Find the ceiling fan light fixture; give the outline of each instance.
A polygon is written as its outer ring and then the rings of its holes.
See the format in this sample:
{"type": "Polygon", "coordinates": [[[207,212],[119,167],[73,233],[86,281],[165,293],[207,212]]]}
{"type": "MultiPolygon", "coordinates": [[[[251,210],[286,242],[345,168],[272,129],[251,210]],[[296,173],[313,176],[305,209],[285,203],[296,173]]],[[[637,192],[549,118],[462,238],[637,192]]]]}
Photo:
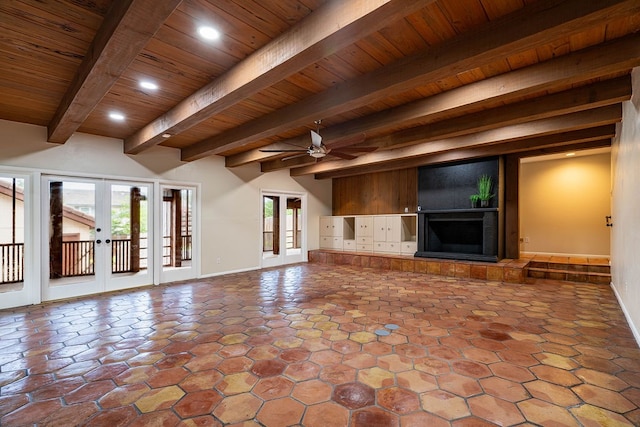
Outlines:
{"type": "Polygon", "coordinates": [[[314,158],[322,158],[326,156],[328,152],[324,146],[318,146],[312,145],[309,149],[309,155],[314,158]]]}

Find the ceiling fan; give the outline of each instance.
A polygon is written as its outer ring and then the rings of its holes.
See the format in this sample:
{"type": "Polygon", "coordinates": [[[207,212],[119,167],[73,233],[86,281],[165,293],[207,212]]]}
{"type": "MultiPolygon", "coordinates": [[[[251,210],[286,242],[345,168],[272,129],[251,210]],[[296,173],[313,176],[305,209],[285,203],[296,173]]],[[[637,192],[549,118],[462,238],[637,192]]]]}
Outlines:
{"type": "MultiPolygon", "coordinates": [[[[344,147],[337,149],[331,149],[322,143],[322,137],[319,132],[319,127],[321,120],[314,121],[317,131],[312,130],[310,131],[311,137],[311,145],[306,149],[260,149],[259,151],[267,153],[283,153],[288,152],[301,154],[283,158],[282,160],[286,160],[301,156],[306,154],[318,160],[320,160],[329,154],[343,159],[350,160],[355,159],[357,156],[347,153],[347,151],[354,152],[369,152],[374,151],[377,147],[344,147]]],[[[364,135],[358,135],[358,139],[364,140],[364,135]]]]}

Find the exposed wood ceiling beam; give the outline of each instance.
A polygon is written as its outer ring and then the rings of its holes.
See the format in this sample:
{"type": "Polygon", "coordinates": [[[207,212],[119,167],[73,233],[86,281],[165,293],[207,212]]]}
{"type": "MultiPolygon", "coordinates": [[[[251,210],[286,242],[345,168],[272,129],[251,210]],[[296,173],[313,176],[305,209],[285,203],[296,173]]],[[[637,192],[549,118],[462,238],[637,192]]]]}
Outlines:
{"type": "Polygon", "coordinates": [[[547,136],[530,138],[509,142],[485,146],[442,152],[406,160],[400,159],[380,165],[375,165],[358,168],[346,169],[316,174],[315,179],[330,179],[376,172],[380,172],[448,162],[466,160],[504,154],[523,153],[522,157],[585,149],[606,147],[611,145],[611,139],[615,134],[615,124],[574,131],[547,136]]]}
{"type": "Polygon", "coordinates": [[[627,75],[622,77],[605,81],[582,87],[536,98],[535,101],[528,100],[491,109],[457,118],[419,126],[369,140],[365,145],[375,146],[379,149],[395,149],[421,142],[427,142],[443,138],[449,138],[515,124],[567,114],[619,103],[630,99],[632,93],[631,76],[627,75]]]}
{"type": "MultiPolygon", "coordinates": [[[[420,100],[323,129],[322,135],[328,146],[335,147],[330,141],[339,138],[343,139],[362,134],[366,131],[379,131],[392,128],[401,124],[405,126],[421,122],[427,118],[431,122],[436,122],[443,117],[457,116],[481,107],[498,103],[510,103],[514,99],[562,85],[577,83],[633,67],[629,53],[640,53],[640,38],[633,40],[620,40],[621,44],[614,43],[603,48],[595,47],[508,73],[467,85],[420,100]],[[635,47],[634,52],[626,50],[630,46],[635,47]]],[[[256,149],[226,157],[225,162],[226,167],[234,167],[256,161],[264,161],[273,156],[256,149]]],[[[301,137],[281,142],[298,143],[301,137]]],[[[510,107],[506,107],[506,113],[510,114],[510,107]]],[[[261,148],[270,149],[272,144],[261,148]]],[[[640,65],[640,58],[634,62],[640,65]]]]}
{"type": "Polygon", "coordinates": [[[316,163],[318,161],[310,156],[306,155],[290,159],[283,159],[279,158],[275,159],[271,159],[260,162],[261,170],[262,173],[277,171],[277,170],[294,168],[316,163]]]}
{"type": "Polygon", "coordinates": [[[197,91],[170,110],[125,140],[125,152],[132,155],[166,140],[161,136],[166,133],[175,135],[230,107],[240,101],[280,81],[314,63],[320,58],[324,57],[352,44],[367,35],[424,7],[436,0],[358,0],[347,2],[336,0],[329,2],[311,14],[298,25],[269,43],[248,57],[226,73],[197,91]]]}
{"type": "Polygon", "coordinates": [[[150,0],[121,0],[113,3],[70,85],[62,99],[48,127],[48,142],[65,143],[82,124],[86,118],[154,35],[169,16],[181,2],[181,0],[168,0],[164,1],[150,0]]]}
{"type": "Polygon", "coordinates": [[[291,169],[290,176],[298,176],[325,172],[362,166],[376,165],[394,161],[398,158],[403,158],[407,164],[411,158],[422,157],[440,152],[519,140],[536,136],[541,136],[605,125],[621,121],[621,105],[618,104],[580,112],[508,126],[467,135],[386,151],[370,153],[351,161],[342,161],[322,162],[309,166],[291,169]]]}
{"type": "MultiPolygon", "coordinates": [[[[445,138],[449,138],[496,128],[585,110],[618,103],[629,99],[631,95],[631,80],[629,75],[574,89],[556,93],[538,98],[534,102],[528,100],[487,110],[472,114],[399,131],[377,138],[367,140],[366,145],[382,148],[393,149],[418,143],[424,143],[445,138]]],[[[263,172],[299,166],[306,164],[299,158],[287,160],[278,159],[262,162],[261,168],[263,172]]],[[[309,157],[303,157],[307,164],[313,163],[313,159],[309,157]]]]}
{"type": "MultiPolygon", "coordinates": [[[[248,151],[225,157],[225,167],[235,167],[261,160],[276,157],[275,153],[269,153],[261,152],[262,149],[277,150],[308,147],[311,143],[309,134],[305,134],[300,136],[271,144],[262,148],[248,151]]],[[[323,135],[323,140],[325,139],[323,135]]]]}
{"type": "Polygon", "coordinates": [[[611,138],[597,140],[586,142],[570,143],[570,144],[555,146],[541,146],[530,150],[514,152],[521,158],[542,156],[545,155],[563,153],[574,151],[590,150],[599,148],[612,147],[611,138]]]}
{"type": "Polygon", "coordinates": [[[514,54],[555,40],[561,36],[568,36],[601,19],[610,19],[614,16],[621,16],[638,8],[637,1],[629,0],[611,0],[586,3],[580,0],[559,1],[541,0],[505,17],[489,23],[479,31],[462,35],[417,55],[405,58],[368,74],[335,86],[326,91],[309,97],[304,100],[263,116],[249,123],[204,140],[182,150],[182,160],[190,161],[212,154],[219,154],[246,144],[311,122],[321,116],[330,116],[363,106],[381,97],[406,90],[419,85],[421,81],[436,81],[447,76],[484,65],[498,57],[514,54]]]}

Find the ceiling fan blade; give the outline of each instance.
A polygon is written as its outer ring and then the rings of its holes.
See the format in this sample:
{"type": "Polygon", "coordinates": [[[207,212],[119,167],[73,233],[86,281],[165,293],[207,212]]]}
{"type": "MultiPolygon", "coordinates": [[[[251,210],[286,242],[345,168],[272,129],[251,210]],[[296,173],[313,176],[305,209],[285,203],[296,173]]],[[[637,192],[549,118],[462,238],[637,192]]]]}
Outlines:
{"type": "Polygon", "coordinates": [[[333,148],[340,149],[344,148],[364,142],[366,138],[366,134],[360,133],[352,136],[333,139],[327,141],[328,145],[333,148]]]}
{"type": "Polygon", "coordinates": [[[281,150],[273,149],[261,149],[258,151],[268,153],[276,153],[293,152],[306,153],[309,151],[306,149],[279,149],[281,150]]]}
{"type": "Polygon", "coordinates": [[[281,158],[281,161],[284,161],[293,159],[302,157],[307,155],[306,151],[305,153],[301,154],[294,155],[288,156],[281,158]]]}
{"type": "Polygon", "coordinates": [[[350,147],[347,147],[335,148],[338,149],[341,151],[346,152],[348,151],[351,152],[371,152],[375,151],[379,147],[366,147],[348,146],[350,147]]]}
{"type": "Polygon", "coordinates": [[[322,143],[322,138],[320,134],[312,130],[311,131],[311,139],[313,146],[317,147],[321,147],[322,143]]]}
{"type": "Polygon", "coordinates": [[[339,151],[335,150],[332,150],[329,154],[343,159],[346,160],[352,160],[357,158],[357,156],[356,156],[339,151]]]}

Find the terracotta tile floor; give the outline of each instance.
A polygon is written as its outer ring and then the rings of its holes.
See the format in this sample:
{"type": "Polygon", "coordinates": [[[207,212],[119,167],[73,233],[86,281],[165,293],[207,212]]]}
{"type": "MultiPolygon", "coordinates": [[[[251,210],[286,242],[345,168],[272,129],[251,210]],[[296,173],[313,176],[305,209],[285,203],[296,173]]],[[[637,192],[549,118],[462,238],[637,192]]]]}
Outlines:
{"type": "Polygon", "coordinates": [[[0,312],[0,425],[5,426],[274,426],[488,426],[492,425],[617,426],[640,425],[640,351],[609,286],[556,282],[511,284],[335,265],[306,264],[53,303],[0,312]]]}

